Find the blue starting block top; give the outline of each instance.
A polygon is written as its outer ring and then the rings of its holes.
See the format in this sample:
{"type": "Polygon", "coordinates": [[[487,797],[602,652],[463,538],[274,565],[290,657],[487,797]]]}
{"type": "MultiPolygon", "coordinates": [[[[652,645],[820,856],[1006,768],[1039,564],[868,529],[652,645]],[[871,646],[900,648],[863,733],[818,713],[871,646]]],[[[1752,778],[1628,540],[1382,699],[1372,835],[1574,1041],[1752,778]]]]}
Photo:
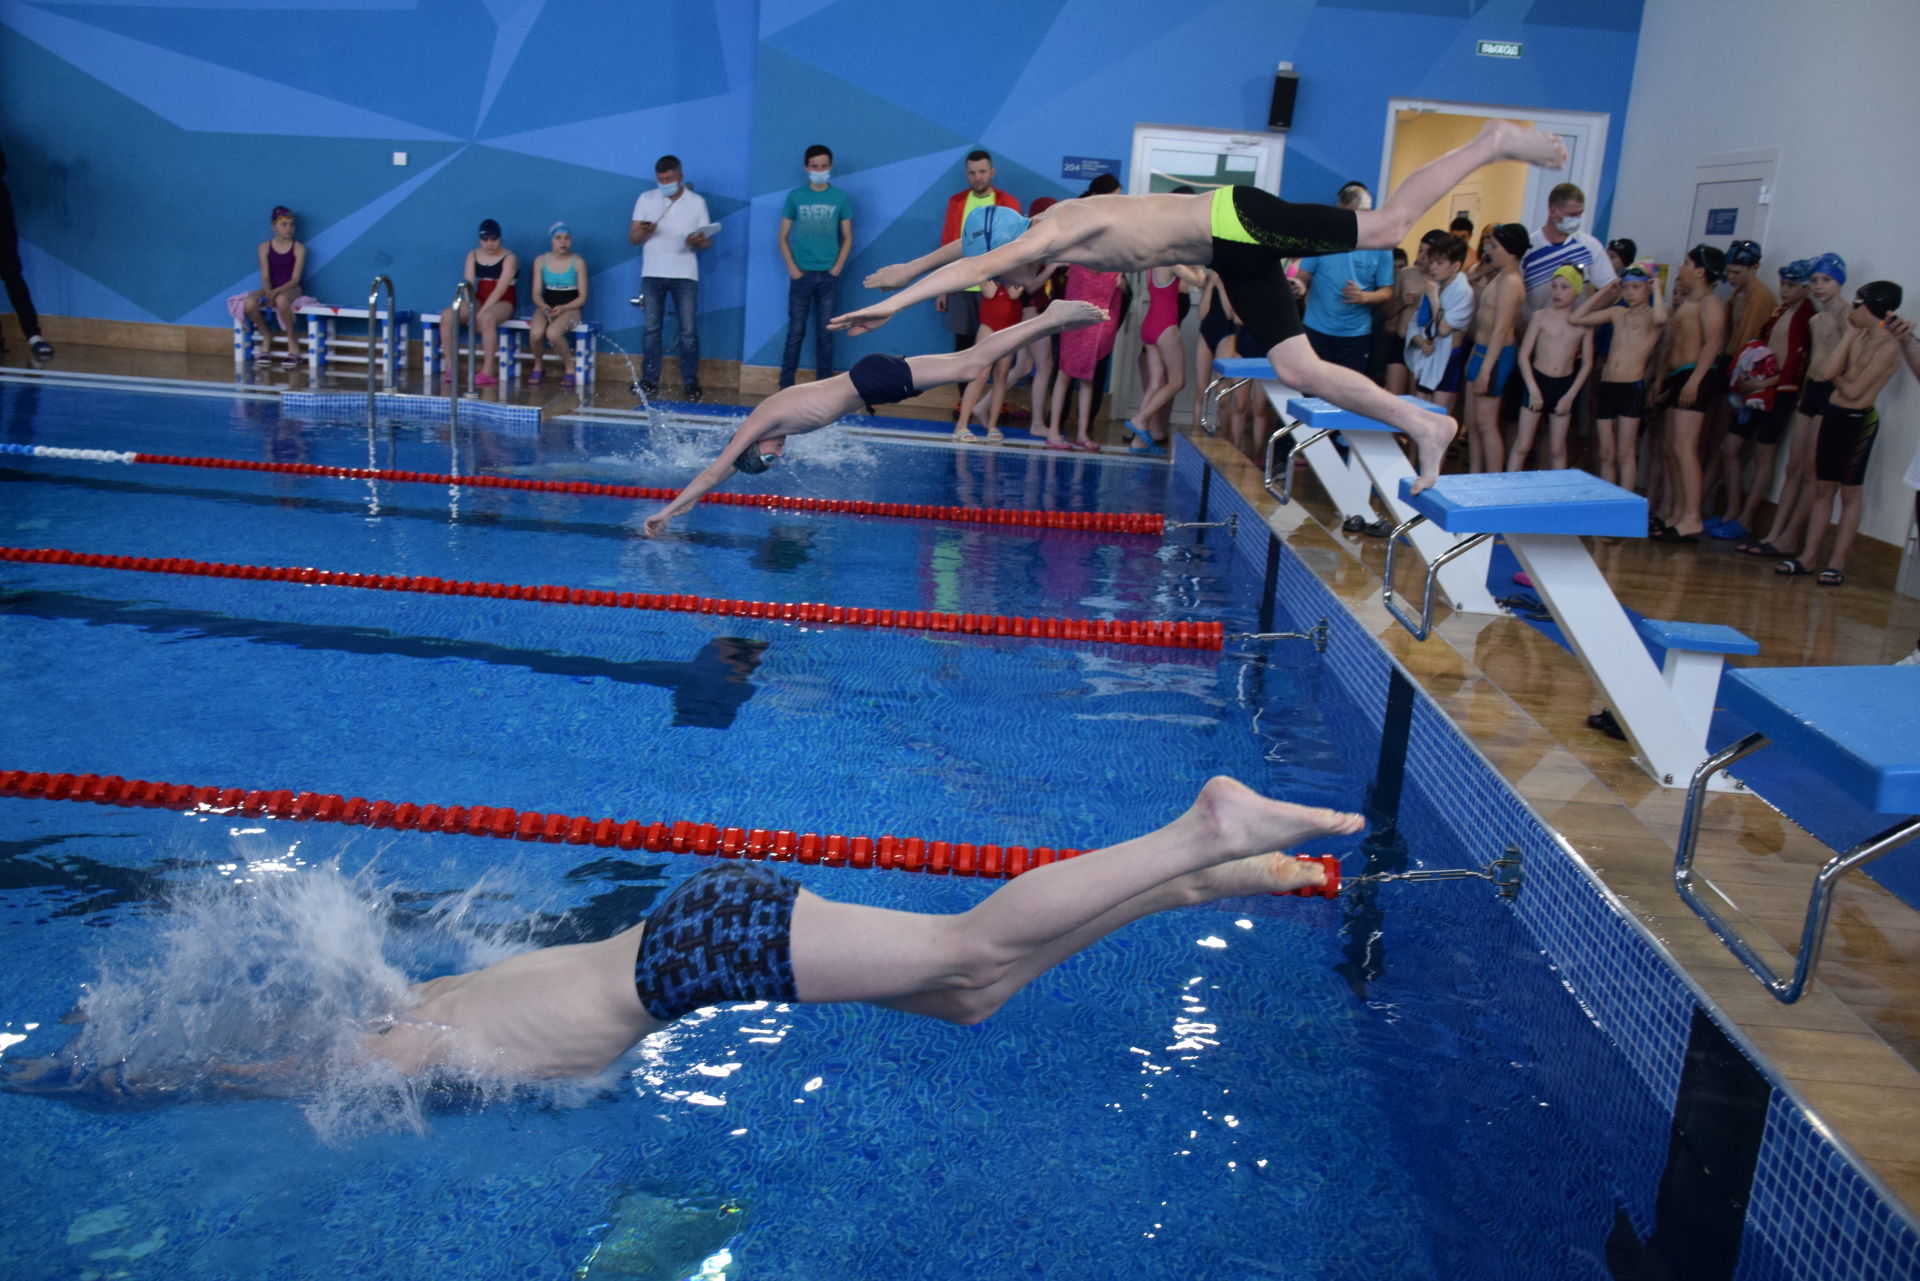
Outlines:
{"type": "Polygon", "coordinates": [[[1450,533],[1540,534],[1645,537],[1647,533],[1647,506],[1645,498],[1577,469],[1443,476],[1430,488],[1413,497],[1407,494],[1415,478],[1403,478],[1398,497],[1450,533]]]}
{"type": "Polygon", "coordinates": [[[1246,379],[1275,379],[1277,375],[1270,361],[1260,357],[1215,358],[1212,363],[1212,370],[1216,377],[1246,379]]]}
{"type": "Polygon", "coordinates": [[[1877,814],[1920,814],[1920,667],[1857,666],[1816,668],[1763,667],[1728,670],[1721,683],[1720,703],[1784,750],[1877,814]]]}
{"type": "MultiPolygon", "coordinates": [[[[1287,413],[1303,425],[1314,428],[1330,428],[1341,431],[1394,431],[1399,429],[1347,410],[1318,397],[1294,397],[1287,402],[1287,413]]],[[[1417,408],[1440,414],[1447,413],[1441,406],[1410,395],[1402,395],[1399,399],[1417,408]]]]}
{"type": "Polygon", "coordinates": [[[1636,623],[1642,637],[1664,649],[1691,652],[1748,655],[1757,655],[1760,649],[1759,643],[1736,629],[1723,625],[1668,621],[1640,618],[1636,623]]]}

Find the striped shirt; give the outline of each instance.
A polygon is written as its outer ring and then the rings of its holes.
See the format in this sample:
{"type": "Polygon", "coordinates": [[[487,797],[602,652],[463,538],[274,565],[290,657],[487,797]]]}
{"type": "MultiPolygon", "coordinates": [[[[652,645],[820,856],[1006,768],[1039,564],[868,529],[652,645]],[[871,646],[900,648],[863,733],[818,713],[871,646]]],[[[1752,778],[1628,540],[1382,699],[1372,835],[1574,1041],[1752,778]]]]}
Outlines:
{"type": "Polygon", "coordinates": [[[1521,268],[1527,293],[1527,309],[1529,313],[1546,308],[1550,303],[1549,288],[1554,272],[1561,266],[1572,265],[1582,270],[1589,284],[1597,291],[1614,280],[1615,274],[1602,244],[1592,236],[1575,232],[1556,246],[1543,237],[1522,259],[1521,268]]]}

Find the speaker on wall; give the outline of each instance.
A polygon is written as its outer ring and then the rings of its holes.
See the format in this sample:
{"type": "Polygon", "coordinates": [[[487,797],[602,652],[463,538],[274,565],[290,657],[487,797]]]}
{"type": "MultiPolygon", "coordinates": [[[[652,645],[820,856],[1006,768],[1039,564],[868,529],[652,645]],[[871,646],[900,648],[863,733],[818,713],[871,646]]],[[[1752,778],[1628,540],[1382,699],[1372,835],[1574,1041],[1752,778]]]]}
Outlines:
{"type": "Polygon", "coordinates": [[[1290,63],[1282,63],[1275,76],[1270,106],[1268,129],[1285,130],[1291,127],[1299,81],[1297,73],[1293,71],[1290,63]]]}

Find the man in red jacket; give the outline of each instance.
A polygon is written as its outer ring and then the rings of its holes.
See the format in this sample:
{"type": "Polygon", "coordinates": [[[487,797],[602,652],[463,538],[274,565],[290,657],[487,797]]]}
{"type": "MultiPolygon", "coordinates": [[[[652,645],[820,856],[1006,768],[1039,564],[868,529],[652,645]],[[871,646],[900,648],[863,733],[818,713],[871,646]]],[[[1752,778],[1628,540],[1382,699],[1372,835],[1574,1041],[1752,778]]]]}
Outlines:
{"type": "MultiPolygon", "coordinates": [[[[966,160],[967,189],[954,194],[948,201],[940,243],[944,245],[959,240],[967,216],[973,209],[989,205],[1000,205],[1021,213],[1020,203],[1011,195],[994,187],[995,170],[990,154],[981,148],[968,153],[966,160]]],[[[954,350],[961,351],[971,346],[978,329],[980,288],[977,284],[961,292],[941,296],[935,300],[936,309],[946,313],[948,331],[955,335],[954,350]]]]}

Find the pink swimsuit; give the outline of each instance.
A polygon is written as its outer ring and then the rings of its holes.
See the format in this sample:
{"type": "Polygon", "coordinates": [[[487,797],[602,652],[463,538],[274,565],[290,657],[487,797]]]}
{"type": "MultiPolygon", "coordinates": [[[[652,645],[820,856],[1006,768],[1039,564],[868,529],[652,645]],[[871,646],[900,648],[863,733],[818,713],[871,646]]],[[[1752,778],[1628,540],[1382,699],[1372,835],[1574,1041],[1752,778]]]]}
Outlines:
{"type": "Polygon", "coordinates": [[[1177,276],[1164,287],[1154,284],[1151,271],[1148,278],[1149,304],[1142,324],[1141,339],[1145,346],[1153,347],[1163,332],[1178,325],[1178,295],[1181,283],[1177,276]]]}

